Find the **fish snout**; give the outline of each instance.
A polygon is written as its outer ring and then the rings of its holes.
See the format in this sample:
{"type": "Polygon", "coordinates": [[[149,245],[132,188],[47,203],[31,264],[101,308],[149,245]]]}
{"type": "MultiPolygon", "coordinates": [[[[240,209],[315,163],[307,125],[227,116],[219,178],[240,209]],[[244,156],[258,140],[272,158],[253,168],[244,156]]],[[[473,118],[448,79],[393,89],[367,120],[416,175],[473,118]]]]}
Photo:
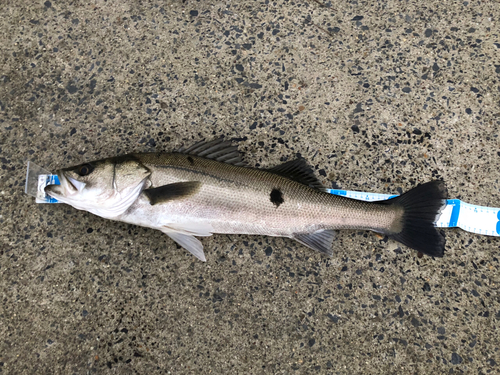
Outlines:
{"type": "MultiPolygon", "coordinates": [[[[44,188],[45,193],[50,196],[54,198],[59,198],[74,195],[79,192],[78,187],[73,184],[72,179],[68,179],[62,171],[58,171],[57,174],[59,179],[60,185],[49,185],[44,188]]],[[[82,188],[85,184],[80,183],[82,188]]]]}

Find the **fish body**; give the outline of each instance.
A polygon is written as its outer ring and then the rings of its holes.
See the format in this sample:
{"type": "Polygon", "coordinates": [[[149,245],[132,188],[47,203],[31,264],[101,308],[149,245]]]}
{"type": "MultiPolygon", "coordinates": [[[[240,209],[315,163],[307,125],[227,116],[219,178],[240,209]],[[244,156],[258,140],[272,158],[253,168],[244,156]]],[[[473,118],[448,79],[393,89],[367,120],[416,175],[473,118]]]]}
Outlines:
{"type": "Polygon", "coordinates": [[[218,140],[199,143],[188,149],[172,153],[150,153],[134,154],[88,163],[59,171],[60,186],[52,185],[46,188],[47,194],[63,202],[106,218],[160,230],[200,259],[205,260],[202,244],[195,236],[209,236],[215,233],[280,236],[292,238],[318,251],[332,255],[331,245],[335,229],[363,229],[385,234],[424,253],[435,256],[443,256],[444,240],[432,224],[444,203],[446,192],[443,182],[435,181],[422,185],[397,198],[382,202],[366,202],[333,195],[326,192],[303,159],[294,160],[270,169],[258,169],[245,167],[237,150],[229,141],[218,140]]]}

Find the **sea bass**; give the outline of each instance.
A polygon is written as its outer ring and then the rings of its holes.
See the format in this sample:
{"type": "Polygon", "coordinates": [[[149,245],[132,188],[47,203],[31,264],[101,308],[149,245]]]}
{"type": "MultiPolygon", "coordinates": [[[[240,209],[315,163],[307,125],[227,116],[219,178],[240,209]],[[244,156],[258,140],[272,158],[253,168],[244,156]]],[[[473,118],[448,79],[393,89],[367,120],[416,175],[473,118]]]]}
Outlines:
{"type": "Polygon", "coordinates": [[[356,229],[369,230],[383,234],[422,253],[438,257],[444,255],[445,239],[433,224],[444,205],[447,193],[443,181],[432,181],[418,186],[399,197],[379,202],[365,202],[328,194],[304,159],[296,159],[269,169],[257,169],[246,166],[236,146],[221,138],[208,142],[200,142],[189,148],[170,153],[138,153],[91,162],[57,171],[61,185],[49,185],[44,189],[48,195],[79,210],[84,210],[105,218],[160,230],[199,259],[205,261],[203,245],[195,236],[210,236],[215,233],[262,235],[288,237],[324,254],[332,255],[332,243],[335,229],[356,229]]]}

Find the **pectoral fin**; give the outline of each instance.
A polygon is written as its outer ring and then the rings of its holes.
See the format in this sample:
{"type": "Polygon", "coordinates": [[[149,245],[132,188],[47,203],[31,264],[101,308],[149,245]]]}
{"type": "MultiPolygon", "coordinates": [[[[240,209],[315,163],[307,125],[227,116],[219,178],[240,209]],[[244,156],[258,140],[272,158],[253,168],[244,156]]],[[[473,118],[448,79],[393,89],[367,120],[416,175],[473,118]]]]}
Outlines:
{"type": "Polygon", "coordinates": [[[192,254],[197,258],[204,262],[206,261],[206,259],[203,250],[203,245],[198,239],[191,235],[188,235],[176,232],[163,232],[166,234],[177,243],[192,254]]]}
{"type": "Polygon", "coordinates": [[[198,192],[202,184],[200,181],[187,181],[185,182],[180,182],[169,184],[154,188],[147,189],[143,191],[144,195],[148,198],[151,205],[159,204],[174,200],[188,197],[198,192]]]}
{"type": "Polygon", "coordinates": [[[306,246],[325,254],[329,256],[333,255],[331,247],[335,234],[334,230],[322,230],[311,233],[296,233],[291,237],[306,246]]]}

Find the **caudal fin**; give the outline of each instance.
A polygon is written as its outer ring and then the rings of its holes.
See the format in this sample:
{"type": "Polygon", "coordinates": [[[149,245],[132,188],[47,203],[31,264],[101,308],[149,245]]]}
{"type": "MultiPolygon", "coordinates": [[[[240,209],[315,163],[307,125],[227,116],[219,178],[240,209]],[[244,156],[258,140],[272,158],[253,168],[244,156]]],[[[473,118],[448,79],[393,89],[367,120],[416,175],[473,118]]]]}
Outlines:
{"type": "Polygon", "coordinates": [[[434,225],[437,216],[445,206],[447,195],[447,190],[443,181],[433,181],[420,185],[400,196],[380,203],[403,208],[402,221],[398,226],[403,229],[396,233],[387,233],[388,236],[405,245],[425,254],[436,257],[441,257],[444,255],[445,243],[445,238],[437,229],[434,225]]]}

